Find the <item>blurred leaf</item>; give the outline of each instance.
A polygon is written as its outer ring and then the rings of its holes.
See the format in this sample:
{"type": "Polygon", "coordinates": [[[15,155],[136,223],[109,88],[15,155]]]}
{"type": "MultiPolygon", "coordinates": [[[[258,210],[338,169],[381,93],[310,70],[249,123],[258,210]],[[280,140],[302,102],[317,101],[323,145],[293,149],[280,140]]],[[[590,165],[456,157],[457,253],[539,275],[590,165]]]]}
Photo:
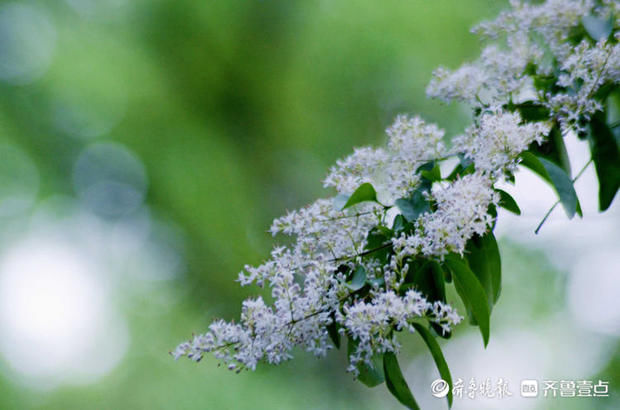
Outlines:
{"type": "Polygon", "coordinates": [[[348,288],[354,291],[361,289],[364,285],[366,281],[366,272],[365,268],[361,265],[359,265],[356,269],[353,275],[353,277],[350,284],[346,284],[348,288]]]}
{"type": "Polygon", "coordinates": [[[427,198],[423,195],[422,190],[416,189],[409,198],[403,198],[396,200],[395,205],[399,208],[403,215],[408,221],[413,222],[422,214],[426,212],[430,211],[430,204],[427,198]]]}
{"type": "Polygon", "coordinates": [[[453,402],[452,387],[452,380],[449,368],[438,343],[429,331],[422,325],[418,323],[413,323],[413,326],[423,339],[428,347],[432,355],[439,372],[442,379],[446,381],[450,387],[447,396],[448,405],[451,407],[453,402]]]}
{"type": "Polygon", "coordinates": [[[378,202],[376,192],[373,186],[369,183],[364,183],[357,188],[349,198],[342,209],[343,210],[359,203],[369,201],[378,202]]]}
{"type": "Polygon", "coordinates": [[[527,122],[536,122],[548,120],[550,116],[550,112],[549,109],[542,105],[532,101],[527,101],[522,103],[509,105],[508,109],[512,111],[517,110],[520,114],[522,119],[527,122]]]}
{"type": "Polygon", "coordinates": [[[365,247],[365,251],[373,251],[369,253],[368,257],[376,259],[382,263],[387,263],[391,250],[390,248],[384,245],[389,244],[394,232],[385,227],[376,226],[371,229],[368,234],[366,240],[367,243],[365,247]]]}
{"type": "Polygon", "coordinates": [[[419,408],[404,378],[395,354],[391,352],[386,352],[383,357],[383,364],[386,384],[389,390],[400,403],[410,409],[419,410],[419,408]]]}
{"type": "Polygon", "coordinates": [[[582,17],[582,22],[583,26],[589,35],[593,40],[598,41],[605,38],[609,38],[613,30],[614,19],[611,15],[608,19],[603,19],[596,16],[591,15],[582,17]]]}
{"type": "Polygon", "coordinates": [[[410,222],[407,221],[405,217],[401,214],[398,214],[394,219],[392,230],[396,233],[405,232],[412,232],[414,228],[414,224],[410,222]]]}
{"type": "Polygon", "coordinates": [[[338,331],[338,324],[335,319],[335,315],[332,311],[331,318],[332,322],[327,326],[327,330],[330,337],[336,348],[339,349],[341,344],[340,341],[340,334],[338,331]]]}
{"type": "Polygon", "coordinates": [[[445,263],[451,271],[457,292],[480,328],[485,348],[489,342],[490,327],[490,313],[488,305],[486,292],[477,277],[463,261],[457,255],[451,254],[445,258],[445,263]]]}
{"type": "Polygon", "coordinates": [[[417,172],[419,172],[421,176],[427,180],[432,183],[432,182],[437,181],[441,179],[440,167],[437,161],[431,161],[425,164],[424,164],[418,168],[417,172]]]}
{"type": "Polygon", "coordinates": [[[459,154],[459,162],[450,174],[445,178],[450,181],[454,180],[459,176],[463,176],[472,173],[474,170],[474,165],[471,159],[465,158],[464,154],[459,154]]]}
{"type": "Polygon", "coordinates": [[[599,182],[599,210],[604,211],[609,208],[620,186],[620,156],[618,146],[610,129],[604,121],[604,116],[600,113],[598,113],[591,118],[589,139],[592,156],[595,166],[599,182]]]}
{"type": "Polygon", "coordinates": [[[500,200],[498,205],[511,212],[517,215],[521,215],[520,209],[518,205],[512,196],[506,192],[500,189],[496,189],[500,196],[500,200]]]}

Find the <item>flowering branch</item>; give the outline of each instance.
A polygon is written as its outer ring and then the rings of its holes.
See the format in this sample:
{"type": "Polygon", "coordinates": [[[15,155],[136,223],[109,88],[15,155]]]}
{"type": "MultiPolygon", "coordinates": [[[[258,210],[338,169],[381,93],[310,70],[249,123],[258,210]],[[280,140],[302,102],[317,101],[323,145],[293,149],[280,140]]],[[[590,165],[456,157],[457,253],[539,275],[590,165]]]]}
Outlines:
{"type": "Polygon", "coordinates": [[[620,110],[620,53],[618,20],[620,9],[616,0],[551,0],[535,5],[514,0],[511,9],[500,14],[496,20],[480,24],[474,31],[492,41],[503,39],[485,47],[479,59],[452,71],[439,67],[434,73],[426,94],[443,100],[467,102],[474,110],[474,122],[448,144],[443,130],[416,117],[400,115],[386,131],[388,138],[385,148],[361,147],[332,167],[323,184],[338,191],[336,198],[319,200],[273,221],[270,233],[293,236],[296,240],[289,247],[275,247],[270,258],[258,267],[246,266],[238,279],[241,285],[269,286],[274,303],[268,306],[261,297],[244,301],[239,323],[216,320],[207,331],[178,346],[173,355],[198,361],[209,352],[233,370],[254,369],[260,361],[276,364],[292,358],[291,351],[297,345],[320,357],[347,338],[348,371],[368,387],[385,382],[391,392],[405,407],[418,408],[395,358],[400,349],[397,337],[400,332],[419,333],[429,348],[443,378],[451,384],[450,373],[435,337],[447,338],[462,318],[448,303],[446,288],[453,285],[471,320],[479,328],[485,345],[489,342],[491,312],[501,293],[501,261],[494,233],[498,206],[520,215],[519,206],[509,194],[496,188],[497,183],[513,182],[519,166],[528,167],[553,186],[559,198],[538,226],[536,233],[559,203],[570,218],[582,211],[573,185],[590,163],[594,163],[599,181],[599,210],[607,210],[620,186],[620,155],[614,132],[620,110]],[[589,142],[591,158],[573,180],[570,176],[570,162],[563,142],[566,135],[573,133],[589,142]],[[440,163],[455,156],[460,160],[450,174],[442,175],[440,163]]]}

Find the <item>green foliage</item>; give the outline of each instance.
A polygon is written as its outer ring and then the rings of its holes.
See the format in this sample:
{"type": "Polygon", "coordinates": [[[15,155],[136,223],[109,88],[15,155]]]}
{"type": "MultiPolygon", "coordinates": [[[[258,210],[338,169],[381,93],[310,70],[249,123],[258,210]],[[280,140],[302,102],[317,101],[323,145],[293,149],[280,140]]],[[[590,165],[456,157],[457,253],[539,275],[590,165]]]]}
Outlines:
{"type": "Polygon", "coordinates": [[[595,16],[589,15],[591,16],[583,16],[582,21],[583,26],[588,34],[594,41],[598,41],[602,39],[609,38],[611,35],[613,30],[614,20],[612,16],[606,19],[603,19],[595,16]]]}
{"type": "Polygon", "coordinates": [[[400,403],[412,410],[419,410],[419,407],[412,394],[400,368],[396,355],[391,352],[386,352],[383,357],[383,365],[386,384],[389,390],[400,403]]]}
{"type": "Polygon", "coordinates": [[[431,210],[429,200],[424,196],[422,189],[416,189],[409,198],[401,198],[396,200],[395,204],[400,210],[402,214],[408,222],[413,222],[422,214],[431,210]]]}
{"type": "Polygon", "coordinates": [[[453,400],[452,387],[453,387],[451,374],[446,361],[439,345],[432,335],[431,332],[419,323],[413,323],[413,326],[420,335],[426,344],[431,354],[440,374],[441,378],[447,382],[449,386],[447,397],[448,404],[451,408],[453,400]]]}
{"type": "Polygon", "coordinates": [[[512,196],[506,192],[500,189],[496,189],[500,196],[499,206],[517,215],[521,215],[521,211],[518,205],[512,196]]]}
{"type": "Polygon", "coordinates": [[[378,203],[377,199],[377,195],[375,190],[373,186],[369,183],[364,183],[358,187],[348,199],[342,209],[343,210],[350,207],[362,202],[370,201],[378,203]]]}
{"type": "Polygon", "coordinates": [[[332,322],[330,324],[327,328],[328,333],[334,345],[337,349],[340,349],[341,343],[341,339],[340,334],[338,330],[338,323],[337,323],[335,318],[335,314],[332,314],[331,317],[332,322]]]}
{"type": "Polygon", "coordinates": [[[466,258],[471,270],[479,280],[483,287],[486,293],[490,312],[499,298],[501,290],[501,262],[498,245],[492,232],[488,232],[482,236],[475,235],[468,243],[466,250],[466,258]]]}
{"type": "Polygon", "coordinates": [[[604,120],[604,116],[598,112],[592,119],[590,126],[589,141],[599,183],[599,207],[600,211],[604,211],[608,209],[612,202],[620,186],[620,155],[618,145],[611,130],[604,120]]]}
{"type": "Polygon", "coordinates": [[[456,255],[452,254],[446,257],[445,265],[451,272],[457,292],[463,301],[467,309],[469,317],[473,319],[480,329],[485,347],[487,346],[490,334],[490,313],[487,295],[484,288],[477,277],[471,270],[463,260],[456,255]]]}
{"type": "Polygon", "coordinates": [[[571,174],[571,167],[563,136],[558,124],[555,124],[551,129],[547,139],[544,143],[540,145],[535,142],[530,145],[529,150],[537,155],[538,157],[543,158],[559,166],[570,176],[571,174]]]}
{"type": "Polygon", "coordinates": [[[361,289],[365,285],[366,281],[366,272],[365,268],[360,264],[355,270],[352,277],[351,282],[347,284],[348,288],[354,291],[361,289]]]}

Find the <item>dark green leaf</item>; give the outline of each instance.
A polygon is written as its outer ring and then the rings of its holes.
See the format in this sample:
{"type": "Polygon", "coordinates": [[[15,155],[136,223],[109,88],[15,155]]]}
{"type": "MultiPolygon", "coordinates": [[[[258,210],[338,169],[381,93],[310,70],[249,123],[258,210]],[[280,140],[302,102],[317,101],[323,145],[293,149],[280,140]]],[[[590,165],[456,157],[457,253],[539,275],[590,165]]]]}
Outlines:
{"type": "Polygon", "coordinates": [[[598,41],[601,39],[608,38],[612,34],[614,20],[611,16],[607,19],[603,19],[596,16],[591,15],[589,16],[584,16],[582,19],[583,28],[584,27],[588,34],[593,40],[598,41]]]}
{"type": "Polygon", "coordinates": [[[369,183],[364,183],[357,188],[349,198],[346,202],[342,209],[343,210],[357,204],[361,202],[370,201],[377,202],[377,197],[376,192],[373,186],[369,183]]]}
{"type": "Polygon", "coordinates": [[[332,341],[337,349],[341,348],[340,347],[340,334],[338,331],[338,325],[335,319],[335,313],[334,315],[333,312],[331,316],[332,320],[331,324],[327,326],[328,333],[332,341]]]}
{"type": "Polygon", "coordinates": [[[483,338],[484,346],[488,345],[490,330],[490,313],[487,301],[486,292],[477,277],[463,261],[459,259],[457,255],[451,254],[446,257],[445,263],[451,271],[457,292],[463,301],[468,310],[474,318],[480,329],[483,338]]]}
{"type": "Polygon", "coordinates": [[[517,215],[521,215],[520,209],[518,205],[512,196],[506,192],[500,189],[496,189],[500,196],[500,200],[498,205],[511,212],[517,215]]]}
{"type": "MultiPolygon", "coordinates": [[[[357,376],[357,380],[369,387],[374,387],[380,384],[385,380],[384,371],[382,364],[382,355],[376,354],[371,360],[371,365],[364,363],[358,363],[357,368],[359,371],[359,375],[357,376]]],[[[348,339],[347,348],[348,356],[354,353],[357,348],[358,342],[349,337],[348,339]]]]}
{"type": "Polygon", "coordinates": [[[521,153],[522,164],[541,176],[545,180],[551,184],[556,191],[569,219],[573,217],[577,210],[577,196],[572,181],[563,169],[551,162],[543,158],[539,158],[530,152],[525,152],[521,153]]]}
{"type": "Polygon", "coordinates": [[[568,41],[574,45],[578,45],[584,38],[588,34],[583,24],[583,23],[578,24],[578,25],[571,27],[568,33],[568,41]]]}
{"type": "Polygon", "coordinates": [[[351,283],[346,285],[348,288],[354,291],[361,289],[364,285],[366,281],[366,272],[365,268],[361,265],[359,265],[356,269],[351,280],[351,283]]]}
{"type": "Polygon", "coordinates": [[[389,390],[392,394],[402,404],[408,408],[414,410],[419,410],[419,407],[414,398],[405,380],[399,365],[396,355],[391,352],[386,352],[383,357],[383,364],[386,384],[389,390]]]}
{"type": "Polygon", "coordinates": [[[412,287],[423,293],[431,302],[438,301],[446,302],[445,289],[445,283],[443,271],[438,263],[434,261],[427,261],[421,266],[417,268],[411,266],[408,274],[406,278],[405,283],[413,285],[410,287],[412,287]]]}
{"type": "Polygon", "coordinates": [[[521,160],[522,158],[521,164],[532,170],[548,182],[551,182],[550,178],[544,167],[535,155],[528,151],[520,153],[521,160]]]}
{"type": "Polygon", "coordinates": [[[469,174],[473,172],[475,168],[473,162],[469,159],[465,158],[463,154],[459,154],[459,163],[450,174],[445,178],[450,181],[456,180],[457,176],[463,176],[469,174]]]}
{"type": "Polygon", "coordinates": [[[490,312],[498,299],[501,291],[501,260],[499,251],[496,240],[492,232],[488,232],[483,236],[476,235],[469,240],[466,249],[466,254],[470,269],[477,277],[485,290],[490,312]]]}
{"type": "Polygon", "coordinates": [[[446,361],[439,345],[430,332],[422,325],[418,323],[413,323],[414,327],[423,339],[428,347],[431,353],[440,374],[441,378],[447,382],[449,386],[447,397],[449,407],[451,407],[453,399],[452,392],[452,378],[446,361]]]}
{"type": "Polygon", "coordinates": [[[433,166],[425,168],[424,165],[418,168],[420,175],[428,181],[431,182],[437,181],[441,179],[441,176],[439,164],[435,161],[432,161],[430,164],[433,166]]]}
{"type": "Polygon", "coordinates": [[[416,173],[420,173],[424,171],[429,171],[433,170],[436,166],[436,161],[432,160],[421,165],[416,169],[416,173]]]}
{"type": "Polygon", "coordinates": [[[380,226],[376,226],[369,231],[366,240],[367,244],[364,250],[373,252],[368,254],[368,258],[376,259],[384,264],[387,263],[391,250],[391,248],[384,246],[389,243],[393,235],[392,231],[385,227],[380,226]]]}
{"type": "Polygon", "coordinates": [[[599,207],[600,211],[604,211],[609,208],[620,186],[620,155],[617,143],[612,132],[604,121],[604,116],[599,113],[592,117],[590,125],[590,130],[589,139],[591,152],[599,182],[599,207]]]}
{"type": "Polygon", "coordinates": [[[538,145],[538,143],[534,142],[530,145],[529,150],[536,154],[537,157],[546,159],[554,163],[564,169],[569,176],[571,175],[571,169],[570,162],[561,131],[558,125],[556,123],[551,129],[548,137],[542,145],[538,145]]]}
{"type": "Polygon", "coordinates": [[[518,110],[520,114],[522,119],[527,122],[535,122],[548,120],[550,116],[550,112],[548,108],[547,108],[542,105],[532,101],[528,101],[518,104],[513,104],[513,107],[507,107],[513,111],[518,110]]]}
{"type": "Polygon", "coordinates": [[[422,190],[416,189],[413,193],[410,198],[403,198],[396,200],[395,205],[399,208],[403,215],[408,221],[413,222],[422,214],[426,212],[430,211],[430,204],[427,198],[423,195],[422,190]]]}
{"type": "Polygon", "coordinates": [[[415,225],[407,220],[402,214],[398,214],[394,219],[392,230],[393,232],[398,233],[404,232],[407,233],[411,233],[415,230],[415,225]]]}

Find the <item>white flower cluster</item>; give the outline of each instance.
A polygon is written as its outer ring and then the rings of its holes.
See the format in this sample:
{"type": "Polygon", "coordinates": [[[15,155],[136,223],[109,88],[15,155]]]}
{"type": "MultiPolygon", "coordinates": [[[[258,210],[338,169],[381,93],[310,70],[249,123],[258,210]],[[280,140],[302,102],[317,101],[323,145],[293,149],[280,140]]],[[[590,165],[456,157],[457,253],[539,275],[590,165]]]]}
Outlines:
{"type": "Polygon", "coordinates": [[[342,332],[348,332],[357,343],[357,348],[349,358],[350,364],[348,371],[356,373],[358,362],[369,362],[375,353],[396,352],[400,349],[394,330],[406,330],[412,333],[416,330],[411,324],[412,320],[425,316],[431,317],[432,321],[440,325],[446,333],[450,330],[452,325],[459,323],[461,318],[451,307],[440,302],[429,303],[422,294],[414,290],[408,290],[402,298],[393,291],[377,292],[370,302],[359,301],[351,305],[344,305],[342,312],[338,312],[336,317],[338,321],[343,323],[342,332]]]}
{"type": "Polygon", "coordinates": [[[481,24],[475,31],[493,40],[505,35],[507,47],[492,45],[485,48],[480,59],[451,72],[443,68],[436,70],[427,91],[430,96],[471,103],[477,109],[474,124],[466,129],[464,135],[454,138],[450,150],[444,144],[444,131],[418,117],[399,116],[387,130],[388,142],[385,148],[357,148],[351,156],[337,162],[324,181],[325,187],[334,187],[340,194],[351,195],[363,183],[371,183],[382,203],[367,200],[341,211],[331,199],[321,199],[306,207],[274,220],[270,233],[296,237],[290,246],[274,248],[268,261],[257,267],[246,266],[238,278],[241,285],[255,284],[270,287],[273,304],[269,306],[260,298],[244,301],[240,323],[213,321],[208,331],[179,346],[172,354],[177,358],[185,356],[197,361],[209,352],[235,370],[254,369],[258,362],[278,363],[291,358],[291,350],[298,345],[318,356],[324,356],[330,348],[330,329],[348,337],[356,346],[350,357],[350,371],[357,373],[360,362],[370,363],[374,354],[399,351],[395,331],[414,331],[413,322],[427,319],[447,332],[462,319],[449,305],[429,298],[406,282],[409,271],[420,260],[441,263],[450,252],[463,255],[468,241],[475,235],[483,235],[493,227],[494,219],[490,211],[500,201],[493,185],[515,171],[519,155],[534,142],[541,144],[555,122],[564,128],[579,127],[579,122],[601,108],[592,97],[603,84],[620,82],[620,50],[618,44],[607,37],[574,45],[569,42],[570,33],[587,15],[599,20],[618,16],[618,1],[601,1],[596,8],[591,0],[550,0],[536,5],[512,1],[513,10],[503,13],[494,21],[481,24]],[[464,156],[462,174],[446,179],[423,176],[418,168],[432,160],[441,160],[458,153],[464,156]],[[415,192],[426,207],[415,213],[409,213],[409,229],[389,230],[395,213],[402,212],[398,199],[413,201],[415,192]],[[528,102],[549,111],[549,118],[530,123],[511,107],[527,98],[528,102]],[[557,79],[553,93],[535,89],[535,75],[551,76],[557,79]],[[372,243],[370,232],[377,228],[387,229],[393,235],[372,243]],[[357,271],[363,272],[362,283],[354,284],[357,271]],[[464,161],[470,161],[474,168],[467,170],[464,161]],[[536,65],[535,74],[527,68],[536,65]]]}
{"type": "Polygon", "coordinates": [[[573,126],[578,132],[583,130],[579,122],[580,116],[584,116],[587,120],[597,111],[601,110],[602,106],[598,101],[592,98],[593,94],[603,85],[608,82],[618,82],[620,77],[620,44],[610,44],[606,39],[602,39],[592,46],[586,41],[582,41],[562,63],[558,84],[569,91],[553,94],[548,93],[544,102],[547,107],[557,114],[561,124],[565,127],[573,126]]]}
{"type": "Polygon", "coordinates": [[[392,202],[396,199],[404,196],[418,185],[419,177],[414,171],[421,165],[433,159],[439,158],[446,154],[446,148],[443,141],[444,131],[440,129],[434,124],[428,124],[418,117],[411,118],[404,115],[399,115],[391,127],[386,130],[389,139],[386,149],[359,148],[350,156],[337,162],[323,183],[325,187],[334,187],[341,193],[350,194],[363,183],[368,182],[374,184],[388,203],[392,202]]]}
{"type": "Polygon", "coordinates": [[[550,130],[550,124],[546,122],[523,123],[521,116],[518,112],[510,113],[499,109],[494,112],[486,112],[481,115],[478,122],[467,129],[465,135],[453,139],[455,151],[464,153],[466,158],[472,160],[477,169],[499,179],[504,171],[514,172],[516,168],[518,155],[527,149],[532,142],[541,143],[550,130]]]}
{"type": "Polygon", "coordinates": [[[601,105],[592,97],[604,83],[618,83],[620,79],[620,46],[616,40],[613,45],[607,37],[610,33],[601,33],[596,42],[584,40],[576,46],[570,40],[572,33],[585,17],[583,24],[594,24],[611,19],[615,22],[618,18],[618,1],[605,1],[596,8],[593,0],[549,0],[541,4],[534,4],[513,0],[511,10],[501,13],[496,20],[480,24],[473,31],[493,40],[505,36],[507,48],[493,44],[485,48],[478,60],[464,65],[454,71],[440,68],[435,71],[427,90],[427,95],[447,101],[462,101],[477,106],[500,106],[511,102],[534,101],[550,109],[550,117],[558,120],[564,131],[570,128],[581,132],[580,118],[589,119],[592,114],[601,109],[601,105]],[[532,73],[527,70],[528,65],[536,65],[536,75],[548,75],[558,73],[557,85],[564,91],[538,92],[534,90],[532,73]]]}
{"type": "Polygon", "coordinates": [[[436,211],[422,214],[416,221],[416,229],[413,235],[402,235],[392,240],[398,262],[407,257],[421,254],[427,257],[436,257],[441,258],[451,252],[463,254],[467,240],[475,234],[483,235],[492,224],[494,219],[488,212],[489,205],[498,203],[499,198],[492,188],[492,181],[487,175],[477,172],[458,179],[451,183],[434,184],[431,196],[437,207],[436,211]]]}

